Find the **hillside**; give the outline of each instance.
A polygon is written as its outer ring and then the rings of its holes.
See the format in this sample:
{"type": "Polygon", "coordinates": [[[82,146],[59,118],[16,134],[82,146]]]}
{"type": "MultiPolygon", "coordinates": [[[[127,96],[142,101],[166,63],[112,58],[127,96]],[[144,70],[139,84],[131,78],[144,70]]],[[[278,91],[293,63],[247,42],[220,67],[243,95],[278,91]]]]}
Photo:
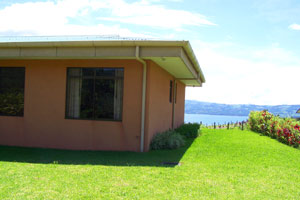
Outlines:
{"type": "Polygon", "coordinates": [[[294,113],[300,108],[300,105],[278,105],[274,106],[264,105],[240,104],[223,104],[204,102],[192,100],[186,100],[185,103],[185,113],[188,114],[200,114],[221,115],[242,116],[246,116],[248,115],[250,111],[257,110],[263,110],[265,109],[272,113],[276,115],[287,116],[298,116],[294,113]]]}

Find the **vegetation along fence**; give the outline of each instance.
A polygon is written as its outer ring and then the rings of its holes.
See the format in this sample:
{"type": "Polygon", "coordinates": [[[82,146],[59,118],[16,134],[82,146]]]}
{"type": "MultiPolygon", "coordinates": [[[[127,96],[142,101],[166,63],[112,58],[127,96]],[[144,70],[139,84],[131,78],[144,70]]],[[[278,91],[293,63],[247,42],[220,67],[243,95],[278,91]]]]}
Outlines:
{"type": "Polygon", "coordinates": [[[200,124],[200,126],[203,127],[210,129],[233,129],[238,128],[242,130],[246,129],[247,127],[247,121],[243,121],[239,122],[238,121],[236,122],[229,122],[224,124],[220,124],[215,122],[211,125],[203,125],[201,121],[200,124]]]}

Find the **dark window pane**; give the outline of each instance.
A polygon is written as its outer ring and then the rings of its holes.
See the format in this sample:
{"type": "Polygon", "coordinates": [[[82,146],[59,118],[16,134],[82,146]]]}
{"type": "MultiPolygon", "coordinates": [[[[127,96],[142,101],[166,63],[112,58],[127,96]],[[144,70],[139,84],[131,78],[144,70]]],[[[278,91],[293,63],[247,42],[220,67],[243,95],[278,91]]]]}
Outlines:
{"type": "Polygon", "coordinates": [[[100,118],[107,119],[113,119],[114,117],[114,80],[106,79],[97,79],[95,82],[95,118],[102,119],[100,118]]]}
{"type": "Polygon", "coordinates": [[[93,108],[94,100],[94,80],[92,79],[84,79],[82,80],[81,97],[80,116],[80,118],[85,119],[90,119],[94,118],[93,113],[94,106],[93,108]]]}
{"type": "Polygon", "coordinates": [[[123,78],[124,70],[120,68],[117,69],[113,68],[69,68],[68,71],[67,96],[66,115],[68,118],[87,119],[94,119],[117,120],[122,120],[122,112],[123,90],[123,78]]]}
{"type": "Polygon", "coordinates": [[[25,68],[15,67],[0,67],[0,115],[13,116],[23,116],[24,108],[24,90],[25,72],[25,68]]]}
{"type": "Polygon", "coordinates": [[[115,69],[113,68],[97,68],[96,71],[96,76],[100,76],[113,77],[115,76],[115,69]]]}
{"type": "Polygon", "coordinates": [[[95,70],[94,68],[82,68],[82,72],[83,76],[92,76],[93,78],[95,70]]]}

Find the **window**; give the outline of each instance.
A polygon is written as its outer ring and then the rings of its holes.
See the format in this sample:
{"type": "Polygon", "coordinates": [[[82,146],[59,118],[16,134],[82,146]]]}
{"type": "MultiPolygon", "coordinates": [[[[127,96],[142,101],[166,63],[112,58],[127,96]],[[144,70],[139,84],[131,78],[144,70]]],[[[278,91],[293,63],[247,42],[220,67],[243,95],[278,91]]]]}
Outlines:
{"type": "Polygon", "coordinates": [[[24,112],[24,90],[25,72],[25,68],[23,67],[0,67],[0,115],[5,116],[23,116],[24,112]]]}
{"type": "Polygon", "coordinates": [[[170,85],[169,98],[169,102],[172,103],[173,89],[173,82],[174,81],[170,80],[170,85]]]}
{"type": "Polygon", "coordinates": [[[122,113],[123,91],[123,80],[124,72],[123,68],[68,68],[67,75],[67,93],[66,114],[66,118],[77,119],[109,120],[115,120],[119,121],[122,120],[122,113]]]}
{"type": "Polygon", "coordinates": [[[177,102],[177,82],[175,82],[175,105],[177,102]]]}

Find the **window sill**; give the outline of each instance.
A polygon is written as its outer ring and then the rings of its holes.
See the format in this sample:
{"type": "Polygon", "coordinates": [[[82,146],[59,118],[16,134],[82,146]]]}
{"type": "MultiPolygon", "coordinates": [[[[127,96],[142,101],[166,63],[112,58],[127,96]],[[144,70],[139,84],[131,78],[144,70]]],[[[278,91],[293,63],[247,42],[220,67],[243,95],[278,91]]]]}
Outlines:
{"type": "Polygon", "coordinates": [[[19,116],[9,115],[0,115],[0,117],[14,117],[23,118],[25,116],[23,115],[24,116],[19,116]]]}
{"type": "Polygon", "coordinates": [[[122,122],[122,120],[118,120],[108,119],[91,119],[77,118],[67,118],[67,117],[64,119],[69,120],[76,120],[91,121],[97,121],[112,122],[122,122]]]}

